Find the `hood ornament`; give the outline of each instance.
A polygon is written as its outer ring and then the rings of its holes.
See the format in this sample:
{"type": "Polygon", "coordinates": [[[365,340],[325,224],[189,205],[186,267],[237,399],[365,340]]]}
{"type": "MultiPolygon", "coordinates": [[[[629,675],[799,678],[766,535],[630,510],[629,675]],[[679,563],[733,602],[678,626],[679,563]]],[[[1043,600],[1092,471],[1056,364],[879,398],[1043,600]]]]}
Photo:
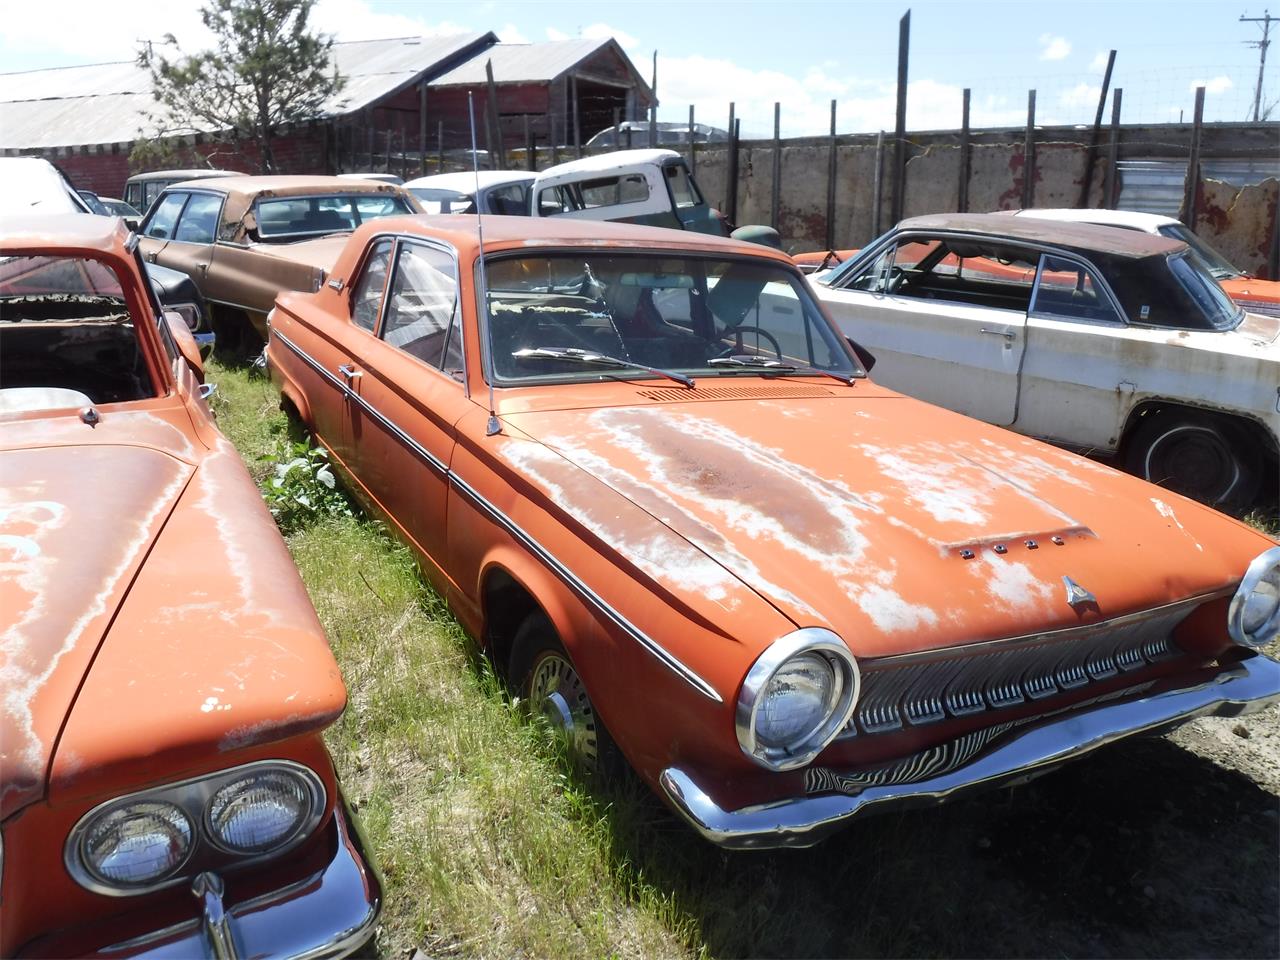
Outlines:
{"type": "Polygon", "coordinates": [[[1068,605],[1075,609],[1092,604],[1097,606],[1097,599],[1093,594],[1069,577],[1064,575],[1062,579],[1066,589],[1066,598],[1068,605]]]}

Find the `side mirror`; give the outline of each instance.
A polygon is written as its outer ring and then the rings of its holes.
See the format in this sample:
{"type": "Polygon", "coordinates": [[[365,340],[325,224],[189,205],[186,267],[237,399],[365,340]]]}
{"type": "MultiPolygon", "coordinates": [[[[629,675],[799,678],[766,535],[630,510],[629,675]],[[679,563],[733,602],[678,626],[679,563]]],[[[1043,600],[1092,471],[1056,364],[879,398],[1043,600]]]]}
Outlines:
{"type": "Polygon", "coordinates": [[[846,337],[847,342],[865,371],[870,373],[876,362],[876,357],[868,350],[859,344],[851,338],[846,337]]]}
{"type": "Polygon", "coordinates": [[[179,352],[191,370],[197,382],[203,383],[204,379],[203,360],[199,346],[193,334],[180,314],[172,311],[165,311],[164,318],[169,327],[172,338],[179,352]]]}

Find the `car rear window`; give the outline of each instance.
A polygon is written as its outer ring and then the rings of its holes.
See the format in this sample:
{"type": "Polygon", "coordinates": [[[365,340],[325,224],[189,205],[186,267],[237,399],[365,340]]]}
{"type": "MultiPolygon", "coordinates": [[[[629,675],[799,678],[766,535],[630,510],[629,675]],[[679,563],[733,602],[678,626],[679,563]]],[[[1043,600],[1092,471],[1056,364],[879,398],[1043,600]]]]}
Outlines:
{"type": "Polygon", "coordinates": [[[414,212],[403,197],[390,193],[338,195],[337,194],[306,197],[292,197],[258,201],[256,205],[257,232],[259,239],[268,242],[284,242],[335,233],[352,231],[364,222],[390,216],[410,214],[414,212]]]}
{"type": "Polygon", "coordinates": [[[1179,285],[1202,312],[1209,325],[1217,329],[1227,329],[1236,325],[1242,316],[1242,309],[1232,301],[1219,284],[1196,262],[1191,259],[1190,250],[1169,257],[1169,267],[1179,285]]]}

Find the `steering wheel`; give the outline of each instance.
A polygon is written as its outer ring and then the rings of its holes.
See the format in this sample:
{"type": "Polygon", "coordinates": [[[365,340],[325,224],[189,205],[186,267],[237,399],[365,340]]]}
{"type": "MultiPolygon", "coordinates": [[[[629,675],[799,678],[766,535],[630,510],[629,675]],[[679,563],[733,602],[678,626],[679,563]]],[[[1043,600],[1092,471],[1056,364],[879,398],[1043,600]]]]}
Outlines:
{"type": "MultiPolygon", "coordinates": [[[[774,352],[778,360],[783,360],[783,353],[780,345],[776,338],[768,331],[757,326],[744,324],[726,330],[724,335],[732,335],[736,337],[745,332],[754,332],[767,341],[774,352]]],[[[737,346],[730,346],[717,353],[717,358],[732,356],[737,350],[737,346]]]]}
{"type": "Polygon", "coordinates": [[[896,265],[891,267],[883,285],[882,292],[886,294],[895,294],[906,280],[907,275],[905,269],[896,265]]]}

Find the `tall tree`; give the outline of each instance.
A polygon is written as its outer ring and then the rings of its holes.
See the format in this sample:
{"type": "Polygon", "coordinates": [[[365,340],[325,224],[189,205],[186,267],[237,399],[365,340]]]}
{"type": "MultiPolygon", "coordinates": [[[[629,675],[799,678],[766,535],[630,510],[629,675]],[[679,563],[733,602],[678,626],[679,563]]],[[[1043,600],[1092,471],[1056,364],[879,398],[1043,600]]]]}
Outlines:
{"type": "Polygon", "coordinates": [[[154,98],[167,109],[169,124],[186,125],[257,143],[262,172],[276,172],[272,141],[281,126],[315,118],[325,100],[341,89],[345,82],[331,62],[332,36],[310,31],[308,21],[315,0],[209,0],[201,10],[202,22],[214,34],[215,48],[194,54],[185,54],[171,33],[158,45],[149,44],[140,52],[139,63],[151,71],[154,98]]]}

